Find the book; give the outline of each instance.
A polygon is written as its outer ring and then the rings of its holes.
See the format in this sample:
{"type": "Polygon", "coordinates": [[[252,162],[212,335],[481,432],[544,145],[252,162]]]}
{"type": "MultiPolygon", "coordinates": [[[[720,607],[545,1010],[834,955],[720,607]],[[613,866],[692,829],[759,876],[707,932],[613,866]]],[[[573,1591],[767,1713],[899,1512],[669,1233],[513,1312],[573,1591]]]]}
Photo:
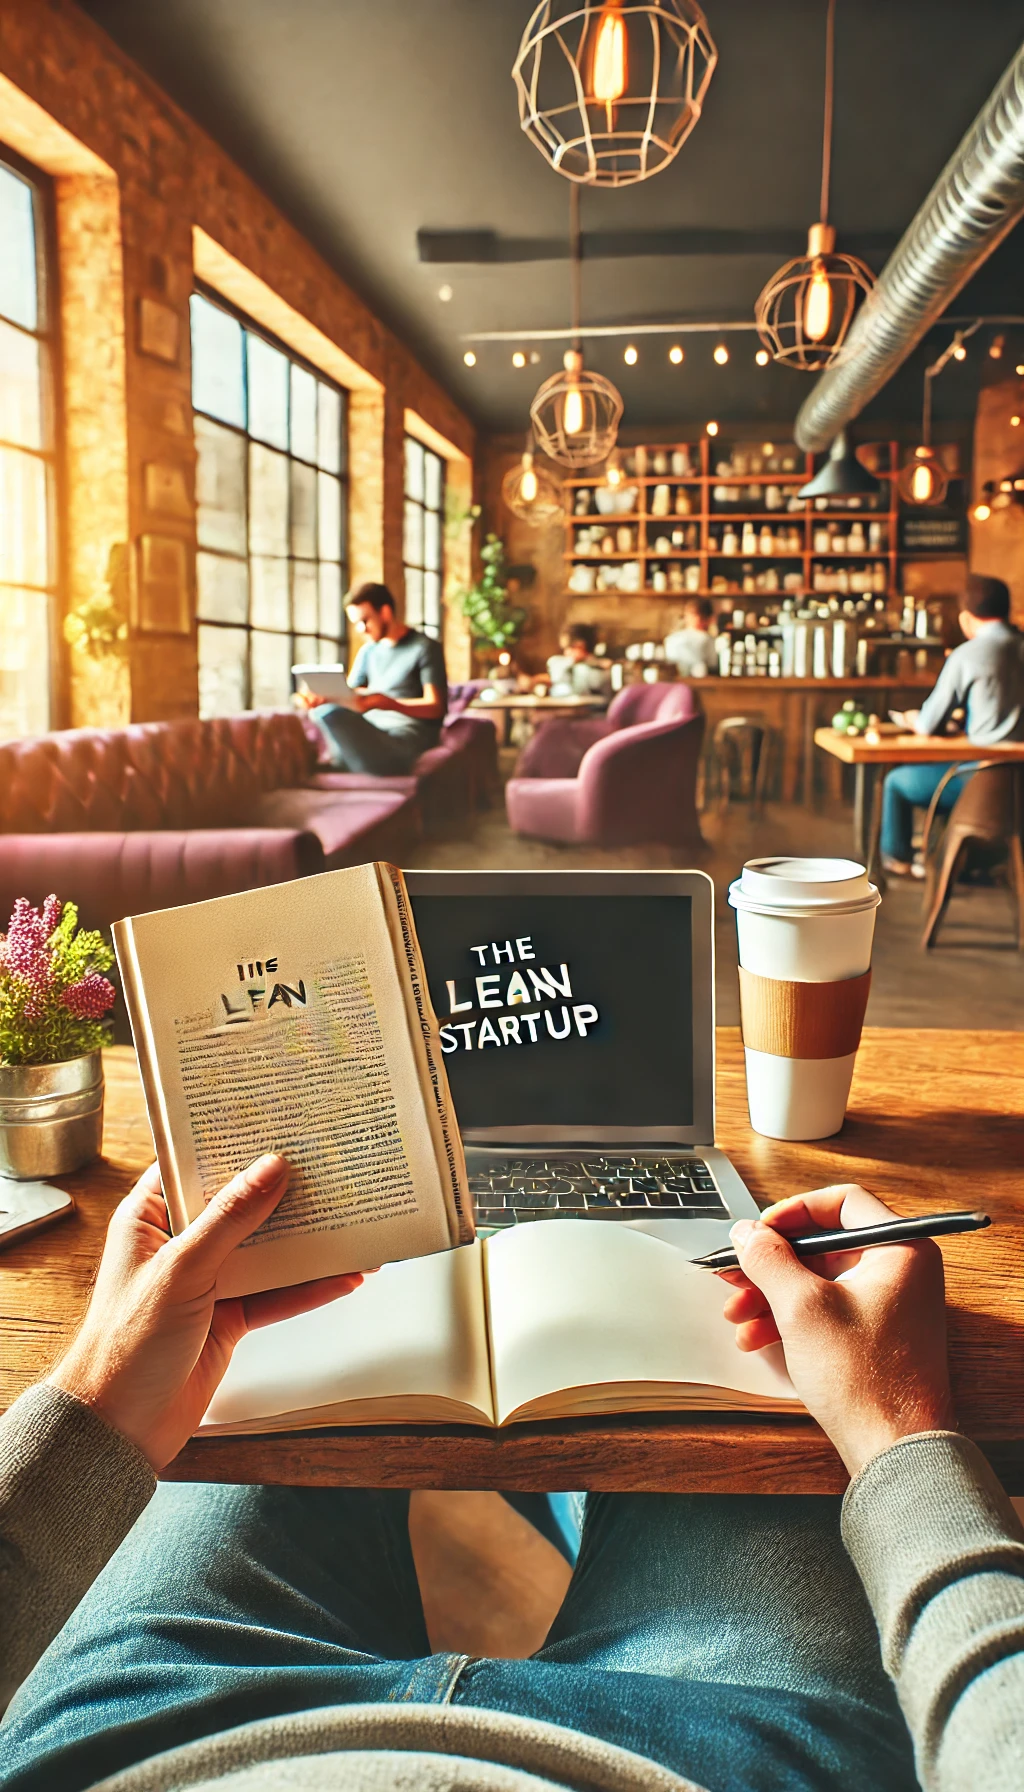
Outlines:
{"type": "Polygon", "coordinates": [[[179,1234],[227,1180],[264,1152],[280,1152],[292,1165],[289,1186],[275,1213],[225,1262],[217,1295],[240,1295],[445,1250],[475,1238],[462,1146],[452,1109],[438,1033],[402,873],[390,864],[370,864],[118,921],[113,932],[172,1231],[179,1234]]]}
{"type": "Polygon", "coordinates": [[[460,1422],[495,1428],[531,1420],[659,1411],[799,1411],[779,1345],[746,1355],[736,1349],[733,1328],[721,1315],[727,1291],[715,1275],[694,1267],[677,1247],[620,1222],[552,1219],[496,1232],[463,1250],[387,1266],[348,1296],[316,1311],[251,1333],[240,1342],[201,1426],[200,1434],[264,1433],[322,1426],[460,1422]]]}

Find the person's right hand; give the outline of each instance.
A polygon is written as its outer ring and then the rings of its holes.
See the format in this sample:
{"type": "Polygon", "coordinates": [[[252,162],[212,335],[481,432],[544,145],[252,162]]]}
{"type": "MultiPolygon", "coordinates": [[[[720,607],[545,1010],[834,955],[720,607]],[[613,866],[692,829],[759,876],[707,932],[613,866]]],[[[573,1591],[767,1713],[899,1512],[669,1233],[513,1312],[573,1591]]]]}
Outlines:
{"type": "Polygon", "coordinates": [[[763,1211],[759,1222],[741,1221],[730,1232],[742,1269],[727,1274],[735,1289],[726,1302],[724,1316],[737,1327],[736,1344],[743,1351],[754,1351],[781,1340],[790,1378],[800,1399],[831,1439],[852,1477],[872,1457],[907,1435],[954,1426],[946,1347],[943,1262],[939,1248],[931,1239],[800,1260],[785,1239],[817,1230],[870,1225],[899,1216],[857,1185],[841,1185],[786,1199],[763,1211]]]}

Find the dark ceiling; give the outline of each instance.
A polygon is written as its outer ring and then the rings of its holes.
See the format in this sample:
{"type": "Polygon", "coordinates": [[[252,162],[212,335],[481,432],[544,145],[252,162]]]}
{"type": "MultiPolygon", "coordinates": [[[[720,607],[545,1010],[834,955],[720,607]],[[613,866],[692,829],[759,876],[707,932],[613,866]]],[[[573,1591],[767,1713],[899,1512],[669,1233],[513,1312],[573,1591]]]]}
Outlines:
{"type": "MultiPolygon", "coordinates": [[[[531,391],[559,362],[563,344],[543,344],[540,366],[512,368],[512,345],[479,346],[475,369],[463,366],[464,332],[563,327],[568,320],[568,269],[560,257],[484,264],[422,262],[418,231],[492,231],[503,239],[566,239],[569,187],[520,132],[510,68],[534,0],[164,0],[84,0],[95,20],[227,149],[376,310],[404,337],[478,423],[493,430],[525,427],[531,391]]],[[[638,187],[582,196],[583,234],[695,229],[803,232],[818,214],[825,0],[704,0],[720,59],[700,122],[670,168],[638,187]]],[[[896,239],[1020,43],[1021,0],[839,0],[832,218],[840,233],[896,239]]],[[[680,428],[708,417],[790,422],[810,386],[807,376],[753,365],[754,335],[735,335],[727,368],[712,362],[714,338],[688,337],[683,367],[669,366],[666,338],[639,338],[639,364],[624,367],[621,342],[588,344],[588,362],[617,380],[626,401],[625,425],[680,428]]],[[[779,253],[698,253],[594,257],[584,266],[584,317],[590,324],[746,318],[779,253]]],[[[1024,312],[1024,240],[1017,230],[952,306],[953,312],[1024,312]]],[[[967,360],[936,381],[936,420],[972,415],[978,382],[996,373],[981,335],[967,360]]],[[[922,367],[950,333],[940,327],[865,415],[909,422],[919,413],[922,367]]],[[[1006,356],[1024,357],[1024,330],[1006,356]]]]}

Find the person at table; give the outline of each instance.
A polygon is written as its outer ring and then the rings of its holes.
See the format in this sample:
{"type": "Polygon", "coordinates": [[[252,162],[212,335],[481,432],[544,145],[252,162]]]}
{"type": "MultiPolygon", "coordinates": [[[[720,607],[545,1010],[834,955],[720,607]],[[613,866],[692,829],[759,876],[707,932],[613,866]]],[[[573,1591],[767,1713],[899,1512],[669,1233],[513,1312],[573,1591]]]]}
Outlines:
{"type": "Polygon", "coordinates": [[[664,647],[666,659],[675,664],[682,677],[701,677],[718,671],[718,656],[715,641],[709,631],[714,615],[714,607],[710,599],[694,597],[684,607],[679,626],[665,638],[664,647]]]}
{"type": "Polygon", "coordinates": [[[548,657],[547,666],[551,697],[580,696],[608,697],[612,691],[609,664],[596,658],[597,630],[593,625],[582,623],[566,625],[559,637],[559,653],[548,657]]]}
{"type": "Polygon", "coordinates": [[[311,692],[302,699],[324,737],[332,765],[340,770],[383,775],[406,774],[421,754],[438,743],[447,706],[447,682],[442,645],[401,621],[391,590],[381,583],[365,582],[349,593],[345,614],[356,633],[365,638],[347,679],[357,694],[354,710],[311,692]]]}
{"type": "Polygon", "coordinates": [[[588,1494],[576,1571],[544,1646],[528,1661],[430,1652],[409,1538],[407,1493],[334,1487],[154,1482],[194,1431],[244,1333],[342,1296],[358,1301],[358,1275],[218,1302],[214,1288],[224,1259],[275,1211],[288,1181],[284,1160],[265,1156],[218,1193],[182,1235],[171,1238],[155,1165],[114,1214],[85,1322],[58,1366],[0,1420],[0,1651],[12,1700],[0,1731],[0,1779],[9,1792],[75,1792],[115,1774],[117,1792],[193,1787],[248,1792],[273,1785],[368,1792],[390,1787],[495,1792],[605,1787],[624,1792],[802,1792],[1007,1792],[1020,1785],[1024,1758],[1024,1532],[980,1451],[954,1428],[946,1358],[942,1258],[932,1240],[801,1262],[784,1235],[875,1222],[890,1211],[863,1190],[828,1189],[786,1200],[731,1232],[741,1263],[724,1307],[743,1351],[781,1345],[795,1389],[836,1447],[852,1479],[844,1498],[750,1495],[588,1494]]]}
{"type": "MultiPolygon", "coordinates": [[[[956,709],[966,711],[966,737],[980,747],[1024,739],[1024,637],[1010,622],[1010,596],[1006,584],[997,578],[969,575],[959,626],[966,640],[946,658],[935,686],[918,711],[893,712],[893,718],[921,735],[941,734],[956,709]]],[[[927,808],[949,764],[909,764],[893,768],[884,781],[881,839],[882,864],[890,874],[924,876],[924,868],[913,861],[912,837],[914,808],[927,808]]],[[[949,813],[970,774],[970,766],[946,785],[939,800],[939,813],[949,813]]]]}

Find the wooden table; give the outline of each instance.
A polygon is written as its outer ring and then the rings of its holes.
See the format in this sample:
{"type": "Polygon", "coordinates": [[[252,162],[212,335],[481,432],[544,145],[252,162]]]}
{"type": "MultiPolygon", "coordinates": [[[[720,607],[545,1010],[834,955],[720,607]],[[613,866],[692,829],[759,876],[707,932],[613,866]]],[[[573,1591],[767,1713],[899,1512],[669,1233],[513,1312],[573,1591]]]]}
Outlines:
{"type": "Polygon", "coordinates": [[[469,710],[478,714],[491,714],[502,718],[499,730],[499,744],[504,744],[507,718],[521,716],[532,724],[529,733],[539,720],[578,715],[586,715],[605,712],[611,697],[592,695],[567,695],[560,697],[542,696],[535,693],[502,693],[485,700],[479,695],[467,706],[469,710]]]}
{"type": "MultiPolygon", "coordinates": [[[[1024,1183],[1021,1177],[1024,1093],[1024,1033],[866,1028],[855,1077],[850,1115],[839,1137],[818,1145],[776,1143],[752,1133],[747,1120],[739,1031],[729,1028],[718,1031],[718,1137],[761,1202],[834,1181],[858,1180],[905,1212],[983,1206],[1000,1222],[986,1233],[942,1241],[947,1270],[954,1388],[962,1424],[981,1444],[1010,1492],[1024,1493],[1024,1183]]],[[[846,1474],[823,1434],[809,1418],[735,1415],[628,1417],[519,1425],[500,1433],[463,1426],[336,1429],[279,1437],[194,1439],[165,1473],[167,1478],[401,1487],[801,1492],[839,1492],[846,1474]]],[[[77,1201],[73,1217],[0,1254],[0,1410],[52,1365],[84,1309],[110,1212],[152,1155],[134,1054],[123,1046],[107,1053],[106,1156],[74,1177],[58,1179],[77,1201]]]]}
{"type": "Polygon", "coordinates": [[[964,736],[925,736],[911,732],[885,736],[871,744],[862,737],[839,733],[831,727],[821,727],[814,732],[814,744],[837,759],[856,768],[854,816],[854,851],[881,889],[886,885],[880,862],[880,842],[884,777],[895,766],[909,764],[943,764],[1001,760],[1024,762],[1024,741],[985,745],[970,741],[964,736]]]}

